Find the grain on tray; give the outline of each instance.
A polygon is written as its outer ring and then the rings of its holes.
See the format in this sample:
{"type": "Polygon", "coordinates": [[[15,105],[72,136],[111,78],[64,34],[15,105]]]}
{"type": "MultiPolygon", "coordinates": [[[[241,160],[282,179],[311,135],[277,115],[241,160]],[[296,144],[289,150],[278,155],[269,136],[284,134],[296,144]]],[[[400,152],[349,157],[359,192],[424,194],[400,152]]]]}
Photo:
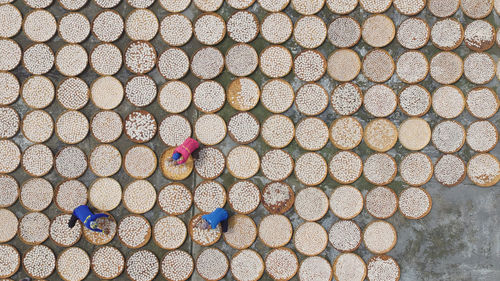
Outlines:
{"type": "Polygon", "coordinates": [[[263,243],[269,247],[273,248],[277,248],[281,247],[285,245],[289,242],[292,237],[293,229],[290,221],[285,215],[272,214],[264,217],[261,221],[259,225],[259,229],[258,234],[263,243]]]}
{"type": "Polygon", "coordinates": [[[396,36],[399,43],[404,47],[408,49],[417,49],[421,48],[426,45],[429,39],[430,35],[430,29],[427,23],[423,19],[412,17],[405,20],[399,25],[396,36]]]}
{"type": "Polygon", "coordinates": [[[47,41],[52,38],[55,34],[57,30],[57,23],[54,15],[47,10],[41,9],[35,9],[28,13],[25,17],[23,23],[23,30],[26,35],[31,41],[38,42],[43,42],[47,41]]]}
{"type": "Polygon", "coordinates": [[[19,229],[18,233],[19,237],[23,243],[30,245],[40,244],[44,242],[49,236],[49,232],[50,222],[49,218],[45,214],[38,212],[31,212],[26,214],[20,219],[19,224],[19,229]]]}
{"type": "Polygon", "coordinates": [[[226,24],[224,20],[220,15],[213,13],[207,13],[201,15],[197,17],[194,23],[194,35],[199,42],[204,45],[215,45],[222,41],[225,36],[226,32],[226,24]]]}
{"type": "Polygon", "coordinates": [[[0,190],[0,208],[5,208],[10,206],[14,204],[18,198],[19,194],[19,185],[15,178],[11,176],[7,175],[0,175],[0,186],[2,187],[0,190]]]}
{"type": "Polygon", "coordinates": [[[293,159],[288,152],[278,149],[274,149],[267,152],[262,156],[261,161],[261,166],[262,172],[269,180],[274,181],[280,181],[284,180],[290,176],[293,171],[294,165],[293,159]]]}
{"type": "Polygon", "coordinates": [[[431,96],[427,89],[420,85],[410,85],[402,90],[399,95],[398,100],[399,106],[403,113],[409,116],[416,117],[422,116],[427,113],[431,106],[431,96]]]}
{"type": "Polygon", "coordinates": [[[145,9],[136,9],[129,13],[127,16],[125,24],[125,31],[130,39],[135,40],[141,40],[148,41],[153,39],[157,33],[159,28],[159,24],[158,20],[156,16],[152,11],[145,9]]]}
{"type": "Polygon", "coordinates": [[[300,53],[295,57],[293,70],[296,76],[303,81],[312,82],[316,81],[322,78],[326,70],[327,66],[326,60],[322,54],[318,51],[314,50],[305,50],[300,53]]]}
{"type": "Polygon", "coordinates": [[[129,248],[139,248],[145,245],[149,240],[151,236],[151,226],[149,222],[145,217],[138,215],[129,215],[122,218],[118,226],[118,236],[122,244],[129,248]]]}
{"type": "Polygon", "coordinates": [[[341,219],[351,219],[355,217],[362,211],[363,207],[363,203],[364,199],[360,191],[354,187],[345,185],[347,186],[341,186],[336,188],[332,193],[329,200],[330,204],[330,208],[334,214],[341,219]]]}
{"type": "Polygon", "coordinates": [[[356,250],[360,246],[362,237],[361,236],[361,230],[359,226],[354,221],[350,220],[340,220],[333,224],[329,231],[329,240],[333,247],[339,251],[344,252],[351,252],[356,250]]]}
{"type": "Polygon", "coordinates": [[[87,169],[88,165],[86,156],[84,152],[79,148],[75,146],[66,146],[57,153],[55,157],[55,169],[62,177],[70,179],[75,179],[83,175],[87,169]]]}
{"type": "Polygon", "coordinates": [[[56,266],[56,258],[52,250],[48,247],[44,245],[36,245],[31,248],[24,254],[23,259],[23,267],[28,275],[35,278],[42,279],[49,277],[53,272],[56,266]]]}
{"type": "Polygon", "coordinates": [[[377,186],[372,189],[366,194],[365,201],[365,207],[369,214],[376,218],[381,219],[385,219],[390,217],[397,211],[398,198],[395,192],[390,188],[383,186],[377,186]]]}
{"type": "Polygon", "coordinates": [[[183,141],[187,138],[191,136],[191,127],[189,121],[181,115],[169,115],[162,121],[159,127],[159,133],[161,138],[163,142],[169,146],[176,146],[181,145],[183,141]]]}
{"type": "Polygon", "coordinates": [[[150,71],[154,68],[156,61],[156,51],[153,45],[148,42],[144,41],[132,41],[127,47],[125,51],[124,58],[126,67],[133,73],[142,74],[146,73],[150,71]]]}
{"type": "Polygon", "coordinates": [[[78,180],[67,180],[58,185],[55,192],[54,200],[57,207],[62,211],[68,213],[72,213],[75,208],[81,205],[86,205],[87,201],[88,194],[86,186],[78,180]]]}
{"type": "Polygon", "coordinates": [[[92,135],[96,138],[98,142],[104,143],[108,143],[113,142],[121,136],[123,128],[123,122],[119,114],[113,111],[103,110],[105,111],[100,111],[95,114],[92,119],[90,128],[91,128],[92,135]]]}
{"type": "Polygon", "coordinates": [[[261,29],[260,31],[263,38],[267,41],[273,44],[281,44],[288,40],[292,34],[293,28],[293,24],[289,16],[284,13],[280,12],[278,13],[271,13],[267,15],[263,20],[261,24],[261,29]]]}
{"type": "Polygon", "coordinates": [[[64,250],[59,256],[57,260],[57,271],[60,277],[64,280],[73,280],[77,281],[82,280],[86,278],[90,269],[91,262],[89,257],[87,253],[83,249],[76,247],[72,247],[64,250]]]}
{"type": "Polygon", "coordinates": [[[400,276],[400,270],[399,266],[395,260],[389,256],[384,255],[380,256],[375,256],[371,258],[368,262],[367,269],[367,277],[372,281],[395,281],[399,280],[400,276]]]}
{"type": "Polygon", "coordinates": [[[291,4],[294,10],[303,15],[310,15],[318,13],[323,7],[325,3],[325,0],[291,0],[291,4]]]}
{"type": "Polygon", "coordinates": [[[158,58],[157,65],[158,70],[165,79],[172,80],[181,79],[188,73],[189,69],[189,59],[185,51],[181,49],[177,48],[169,48],[161,53],[158,58]]]}
{"type": "Polygon", "coordinates": [[[263,274],[265,266],[261,256],[254,250],[246,249],[238,252],[232,257],[231,262],[231,273],[233,277],[237,280],[244,281],[255,281],[260,279],[263,274]]]}
{"type": "Polygon", "coordinates": [[[154,186],[149,182],[145,180],[136,180],[128,185],[123,194],[123,199],[125,207],[132,213],[142,214],[147,212],[153,208],[155,204],[157,195],[154,186]]]}
{"type": "Polygon", "coordinates": [[[257,236],[257,228],[254,222],[250,217],[243,215],[234,215],[229,218],[228,223],[228,231],[224,233],[224,241],[230,246],[235,249],[241,250],[250,247],[254,242],[257,236]]]}
{"type": "Polygon", "coordinates": [[[206,280],[219,280],[223,278],[226,274],[229,268],[229,263],[228,259],[224,253],[220,250],[216,248],[206,248],[200,253],[196,259],[196,269],[199,275],[206,280]]]}
{"type": "Polygon", "coordinates": [[[243,43],[247,43],[254,40],[257,36],[259,32],[259,22],[257,17],[252,13],[248,11],[237,11],[230,16],[227,22],[227,32],[230,38],[236,42],[243,43]]]}
{"type": "Polygon", "coordinates": [[[154,115],[144,110],[140,110],[138,111],[134,111],[128,114],[124,121],[124,128],[126,136],[132,141],[138,143],[142,143],[150,141],[156,134],[157,128],[157,124],[154,115]]]}
{"type": "Polygon", "coordinates": [[[329,262],[325,258],[317,256],[309,257],[303,260],[301,263],[298,274],[299,274],[299,280],[304,281],[326,281],[331,280],[332,276],[332,268],[329,262]]]}
{"type": "MultiPolygon", "coordinates": [[[[412,219],[419,219],[425,216],[430,212],[432,205],[432,201],[429,193],[425,190],[421,188],[417,187],[409,187],[404,189],[399,196],[399,209],[405,218],[412,219]]],[[[380,253],[387,252],[387,250],[381,250],[384,249],[380,247],[381,251],[375,251],[380,253]]],[[[382,229],[379,230],[382,231],[382,229]]]]}
{"type": "Polygon", "coordinates": [[[184,242],[187,235],[187,229],[183,221],[177,217],[173,216],[167,216],[159,219],[155,224],[153,228],[153,236],[155,243],[159,246],[164,249],[171,250],[176,249],[181,246],[184,242]]]}
{"type": "Polygon", "coordinates": [[[125,267],[125,260],[121,252],[117,249],[113,247],[109,246],[101,247],[94,251],[92,258],[91,265],[92,269],[97,276],[104,279],[112,279],[118,277],[123,271],[125,267]]]}
{"type": "MultiPolygon", "coordinates": [[[[397,240],[397,236],[395,228],[388,222],[381,220],[370,222],[365,228],[363,232],[363,240],[366,248],[371,252],[375,254],[381,254],[389,252],[395,245],[397,240]]],[[[409,189],[415,189],[414,187],[409,189]]]]}
{"type": "Polygon", "coordinates": [[[224,68],[224,57],[222,53],[216,48],[210,47],[203,47],[197,51],[192,57],[191,62],[191,72],[197,77],[201,79],[213,79],[221,73],[224,68]]]}
{"type": "Polygon", "coordinates": [[[267,76],[271,78],[278,78],[286,76],[290,72],[292,68],[293,62],[292,55],[288,49],[280,45],[272,45],[265,48],[260,54],[260,59],[259,57],[260,65],[260,70],[267,76]]]}
{"type": "Polygon", "coordinates": [[[168,214],[173,215],[179,215],[185,213],[191,207],[192,199],[192,195],[190,191],[183,185],[179,183],[174,183],[167,185],[159,192],[158,197],[158,203],[162,210],[168,214]]]}
{"type": "Polygon", "coordinates": [[[89,88],[85,81],[80,78],[76,77],[70,77],[60,82],[57,88],[56,94],[58,102],[65,108],[71,110],[78,110],[84,107],[87,103],[89,99],[89,88]]]}
{"type": "Polygon", "coordinates": [[[229,120],[227,125],[227,129],[230,136],[234,141],[240,144],[247,144],[253,142],[259,136],[260,130],[260,124],[257,118],[252,114],[248,112],[241,112],[232,116],[229,120]]]}
{"type": "Polygon", "coordinates": [[[6,139],[14,137],[17,132],[18,132],[20,123],[20,118],[17,112],[14,108],[1,106],[0,109],[0,139],[6,139]]]}
{"type": "Polygon", "coordinates": [[[363,100],[364,108],[367,112],[376,117],[386,117],[392,114],[396,109],[398,102],[397,96],[393,90],[387,86],[383,84],[376,84],[368,89],[365,93],[363,100]]]}
{"type": "Polygon", "coordinates": [[[466,134],[464,127],[459,122],[452,120],[447,120],[439,122],[433,129],[432,134],[432,142],[436,148],[440,151],[444,153],[453,153],[459,151],[465,142],[466,134]]]}
{"type": "Polygon", "coordinates": [[[239,43],[241,44],[236,44],[230,47],[227,52],[225,57],[226,67],[228,71],[232,74],[236,76],[248,76],[254,72],[258,65],[258,55],[255,49],[250,45],[239,43]]]}
{"type": "Polygon", "coordinates": [[[207,113],[212,113],[217,111],[221,109],[224,105],[226,97],[224,87],[218,82],[209,80],[201,82],[194,90],[193,97],[193,102],[196,108],[201,111],[207,113]]]}
{"type": "Polygon", "coordinates": [[[307,153],[303,154],[296,160],[295,167],[295,175],[300,182],[306,185],[310,186],[314,186],[319,184],[325,180],[327,173],[327,164],[324,158],[320,154],[312,152],[307,153]]]}
{"type": "MultiPolygon", "coordinates": [[[[13,103],[19,97],[20,91],[20,85],[18,80],[15,75],[9,72],[2,71],[0,74],[0,86],[2,90],[0,92],[0,105],[8,105],[13,103]]],[[[0,60],[0,69],[2,63],[0,60]]],[[[0,47],[1,45],[1,39],[0,41],[0,47]]]]}
{"type": "Polygon", "coordinates": [[[297,251],[305,255],[310,256],[314,256],[319,254],[325,250],[327,246],[328,242],[328,237],[327,233],[323,227],[319,224],[315,222],[305,222],[298,227],[295,231],[294,235],[294,245],[297,251]]]}
{"type": "Polygon", "coordinates": [[[100,177],[108,177],[113,175],[117,173],[121,167],[122,162],[122,158],[120,153],[118,149],[111,145],[104,144],[97,146],[93,149],[89,158],[89,166],[93,173],[100,177]]]}
{"type": "Polygon", "coordinates": [[[89,189],[89,200],[92,205],[99,210],[105,211],[109,211],[114,209],[120,204],[122,197],[122,191],[120,183],[116,180],[112,178],[99,178],[93,182],[89,189]]]}
{"type": "MultiPolygon", "coordinates": [[[[158,98],[158,102],[161,107],[166,111],[170,113],[180,113],[188,109],[188,108],[191,103],[192,95],[190,87],[185,83],[181,81],[169,81],[162,86],[159,93],[158,98]]],[[[151,82],[154,83],[154,82],[151,78],[151,82]]],[[[151,101],[152,103],[154,96],[151,101]]]]}
{"type": "Polygon", "coordinates": [[[327,29],[326,25],[320,17],[316,16],[305,16],[298,19],[295,24],[294,29],[294,39],[297,44],[304,48],[313,49],[317,48],[323,43],[326,38],[327,34],[327,29]]]}
{"type": "Polygon", "coordinates": [[[0,22],[2,26],[0,29],[0,36],[4,38],[9,38],[14,36],[20,31],[22,24],[23,19],[22,15],[18,9],[13,5],[9,4],[5,4],[0,7],[0,14],[1,20],[0,22]]]}
{"type": "MultiPolygon", "coordinates": [[[[395,33],[395,26],[393,20],[387,16],[383,14],[377,14],[369,17],[363,22],[362,27],[362,37],[365,42],[369,45],[373,47],[383,47],[387,45],[394,39],[395,33]]],[[[383,0],[386,1],[391,1],[389,0],[383,0]]],[[[367,0],[372,1],[374,0],[367,0]]]]}
{"type": "Polygon", "coordinates": [[[226,202],[227,195],[225,189],[223,185],[215,181],[203,181],[195,188],[193,196],[193,200],[196,207],[202,212],[209,213],[213,212],[216,208],[223,208],[226,202]]]}
{"type": "Polygon", "coordinates": [[[470,180],[477,185],[484,187],[494,186],[500,179],[500,163],[496,157],[490,154],[486,153],[480,153],[473,156],[469,161],[467,165],[467,174],[470,180]]]}
{"type": "Polygon", "coordinates": [[[31,178],[22,184],[19,200],[20,200],[21,205],[29,211],[40,212],[46,209],[52,202],[54,194],[53,188],[50,182],[43,178],[31,178]]]}
{"type": "Polygon", "coordinates": [[[398,132],[396,127],[390,120],[383,118],[379,118],[373,120],[368,123],[364,129],[364,134],[363,138],[367,146],[373,150],[380,152],[385,152],[389,150],[396,144],[398,136],[398,132]]]}
{"type": "Polygon", "coordinates": [[[361,281],[365,279],[367,270],[364,262],[362,258],[356,254],[352,253],[344,253],[336,257],[333,263],[333,273],[335,280],[342,281],[361,281]]]}
{"type": "Polygon", "coordinates": [[[278,248],[270,251],[267,255],[265,261],[266,271],[273,279],[278,280],[290,280],[297,272],[299,268],[299,263],[297,258],[294,252],[288,248],[278,248]]]}
{"type": "Polygon", "coordinates": [[[78,220],[75,227],[71,228],[68,225],[72,215],[70,214],[62,214],[55,217],[52,221],[50,225],[50,232],[49,230],[50,237],[57,245],[65,247],[69,247],[75,244],[80,238],[82,234],[82,225],[78,220]]]}
{"type": "Polygon", "coordinates": [[[246,179],[251,177],[255,175],[258,171],[260,167],[260,160],[259,156],[256,151],[252,148],[248,146],[237,146],[230,151],[227,157],[227,167],[231,174],[235,177],[241,179],[246,179]]]}
{"type": "Polygon", "coordinates": [[[243,214],[247,214],[252,212],[259,206],[261,194],[258,186],[251,182],[246,180],[242,180],[235,183],[231,186],[228,195],[228,201],[232,209],[239,213],[243,214]]]}
{"type": "Polygon", "coordinates": [[[446,186],[451,187],[456,185],[463,181],[465,177],[466,172],[466,168],[465,163],[461,158],[455,155],[449,154],[443,154],[437,161],[434,166],[434,176],[439,183],[446,186]]]}
{"type": "Polygon", "coordinates": [[[90,54],[90,64],[92,68],[97,74],[102,75],[113,75],[117,73],[120,69],[122,65],[123,60],[121,51],[116,45],[109,43],[101,43],[93,48],[90,54]]]}
{"type": "Polygon", "coordinates": [[[146,250],[141,250],[132,254],[128,259],[126,263],[126,271],[129,278],[134,281],[150,281],[154,279],[158,273],[160,265],[158,259],[152,251],[146,250]]]}
{"type": "Polygon", "coordinates": [[[184,45],[189,42],[192,36],[193,32],[193,26],[190,20],[185,16],[181,14],[169,14],[161,21],[160,28],[160,34],[162,38],[168,45],[177,47],[184,45]]]}
{"type": "Polygon", "coordinates": [[[51,104],[54,98],[55,94],[55,88],[53,84],[50,79],[44,76],[32,76],[25,80],[22,86],[21,93],[22,100],[30,107],[36,109],[42,109],[46,107],[51,104]]]}
{"type": "MultiPolygon", "coordinates": [[[[328,28],[328,38],[333,45],[339,48],[347,48],[352,47],[358,43],[361,37],[361,26],[355,19],[351,17],[346,16],[334,19],[330,24],[328,28]]],[[[340,3],[331,3],[335,5],[334,8],[340,7],[340,3]]],[[[327,0],[327,3],[331,2],[340,1],[344,0],[327,0]]]]}
{"type": "Polygon", "coordinates": [[[102,76],[96,79],[91,86],[91,99],[95,106],[101,109],[108,110],[114,109],[119,106],[123,99],[124,95],[124,90],[123,86],[120,81],[116,78],[112,76],[102,76]]]}
{"type": "Polygon", "coordinates": [[[177,250],[166,253],[161,262],[161,272],[164,278],[168,280],[175,281],[181,281],[188,280],[194,270],[194,262],[192,256],[188,253],[184,251],[180,250],[177,250]]]}
{"type": "Polygon", "coordinates": [[[303,148],[307,150],[314,151],[322,149],[327,143],[329,134],[328,127],[324,121],[318,118],[314,117],[308,117],[303,119],[297,124],[295,132],[295,139],[299,145],[303,148]]]}
{"type": "Polygon", "coordinates": [[[19,224],[18,219],[14,213],[7,209],[2,208],[1,210],[0,208],[0,225],[2,229],[2,232],[0,232],[0,242],[3,243],[7,242],[14,238],[14,235],[15,237],[18,230],[18,228],[19,224]]]}
{"type": "MultiPolygon", "coordinates": [[[[23,52],[19,45],[13,40],[7,39],[2,39],[0,42],[0,70],[4,71],[8,71],[14,69],[19,63],[23,55],[23,52]]],[[[28,52],[28,55],[33,55],[28,52]]]]}
{"type": "Polygon", "coordinates": [[[97,14],[92,23],[92,32],[96,38],[103,42],[113,42],[120,38],[124,30],[124,23],[123,19],[119,14],[119,13],[113,10],[104,10],[97,14]]]}
{"type": "Polygon", "coordinates": [[[303,219],[307,221],[316,221],[320,219],[327,213],[329,205],[329,201],[327,196],[321,189],[313,187],[309,187],[303,189],[296,194],[294,204],[295,210],[298,215],[303,219]]]}
{"type": "Polygon", "coordinates": [[[214,114],[205,114],[198,118],[195,123],[194,128],[194,133],[199,142],[205,145],[215,145],[219,143],[224,140],[227,131],[227,127],[225,122],[223,118],[218,115],[214,114]]]}
{"type": "Polygon", "coordinates": [[[355,153],[350,151],[338,151],[332,158],[329,163],[329,170],[330,174],[334,180],[342,184],[349,184],[354,182],[360,177],[362,172],[363,164],[361,157],[355,153]]]}

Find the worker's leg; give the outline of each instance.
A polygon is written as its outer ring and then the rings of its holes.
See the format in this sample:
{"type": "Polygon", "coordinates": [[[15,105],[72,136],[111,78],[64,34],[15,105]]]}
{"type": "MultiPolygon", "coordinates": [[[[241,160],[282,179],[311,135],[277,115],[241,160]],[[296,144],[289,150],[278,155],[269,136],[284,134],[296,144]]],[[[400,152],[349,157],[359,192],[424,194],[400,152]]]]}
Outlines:
{"type": "Polygon", "coordinates": [[[97,213],[98,211],[95,207],[88,205],[88,206],[90,210],[93,214],[97,213]]]}
{"type": "Polygon", "coordinates": [[[224,233],[228,231],[228,219],[221,221],[221,226],[223,234],[224,233]]]}
{"type": "Polygon", "coordinates": [[[71,228],[73,228],[75,226],[78,219],[79,218],[75,215],[73,213],[68,223],[68,227],[71,228]]]}
{"type": "Polygon", "coordinates": [[[197,149],[191,153],[191,155],[193,158],[195,160],[199,158],[199,153],[203,147],[203,146],[204,145],[200,144],[198,149],[197,149]]]}

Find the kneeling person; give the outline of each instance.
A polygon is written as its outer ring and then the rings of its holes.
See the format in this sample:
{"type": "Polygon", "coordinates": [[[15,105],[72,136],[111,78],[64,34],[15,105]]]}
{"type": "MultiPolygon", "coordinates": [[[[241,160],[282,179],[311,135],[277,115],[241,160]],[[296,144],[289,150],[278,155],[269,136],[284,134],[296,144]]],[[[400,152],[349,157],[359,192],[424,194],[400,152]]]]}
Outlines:
{"type": "Polygon", "coordinates": [[[99,227],[97,221],[97,219],[104,217],[109,217],[109,215],[101,213],[99,214],[93,214],[89,207],[86,205],[82,205],[76,208],[75,208],[72,214],[72,216],[68,224],[69,227],[72,228],[75,226],[77,220],[80,220],[85,227],[93,231],[100,232],[104,232],[99,227]]]}
{"type": "Polygon", "coordinates": [[[217,208],[217,209],[212,212],[213,213],[203,215],[202,218],[202,222],[200,228],[205,229],[209,229],[209,228],[213,229],[217,228],[218,224],[220,223],[222,228],[222,232],[227,232],[228,228],[228,217],[229,217],[228,213],[225,209],[221,208],[217,208]]]}

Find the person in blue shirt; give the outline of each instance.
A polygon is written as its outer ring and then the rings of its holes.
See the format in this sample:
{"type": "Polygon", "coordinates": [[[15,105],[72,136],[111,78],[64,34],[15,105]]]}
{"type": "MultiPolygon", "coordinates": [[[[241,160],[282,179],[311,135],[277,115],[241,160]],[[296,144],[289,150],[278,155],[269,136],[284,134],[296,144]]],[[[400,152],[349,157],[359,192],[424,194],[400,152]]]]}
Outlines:
{"type": "Polygon", "coordinates": [[[74,209],[72,216],[68,223],[69,228],[73,228],[76,224],[76,220],[80,220],[84,226],[90,230],[98,232],[102,232],[102,229],[99,228],[97,221],[97,219],[104,217],[108,217],[108,215],[102,213],[98,214],[94,214],[87,205],[81,205],[74,209]]]}
{"type": "Polygon", "coordinates": [[[218,224],[220,223],[222,228],[222,232],[227,232],[228,228],[228,221],[229,215],[227,211],[222,208],[218,208],[211,213],[203,215],[202,216],[201,228],[204,229],[209,229],[209,228],[213,229],[217,228],[218,224]]]}

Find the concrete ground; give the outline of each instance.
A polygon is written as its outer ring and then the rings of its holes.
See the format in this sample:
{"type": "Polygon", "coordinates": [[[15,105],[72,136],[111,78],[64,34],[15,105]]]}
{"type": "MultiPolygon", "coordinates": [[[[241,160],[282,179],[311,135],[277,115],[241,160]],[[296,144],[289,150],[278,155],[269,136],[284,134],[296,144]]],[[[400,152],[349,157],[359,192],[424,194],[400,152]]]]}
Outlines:
{"type": "MultiPolygon", "coordinates": [[[[462,184],[452,188],[443,187],[433,178],[425,187],[432,196],[433,206],[429,215],[419,220],[407,220],[398,213],[387,220],[397,228],[398,240],[396,247],[388,254],[394,257],[401,266],[401,280],[500,280],[500,234],[499,229],[500,205],[500,189],[498,185],[490,188],[475,187],[467,178],[462,184]]],[[[159,169],[149,179],[158,191],[168,182],[159,169]]],[[[100,10],[92,0],[81,11],[91,21],[100,10]]],[[[158,122],[168,115],[155,103],[144,108],[155,115],[158,122]]],[[[157,135],[148,145],[160,156],[166,147],[157,135]]],[[[394,40],[386,49],[395,59],[405,50],[394,40]]],[[[409,152],[398,143],[389,153],[398,161],[409,152]]],[[[158,205],[144,215],[152,223],[164,215],[158,205]]],[[[202,248],[193,244],[188,237],[182,248],[196,257],[202,248]]],[[[89,135],[79,146],[87,153],[99,143],[89,135]]],[[[123,153],[133,144],[123,135],[114,145],[123,153]]],[[[355,220],[362,228],[374,219],[364,210],[355,220]]],[[[330,93],[337,83],[326,74],[319,82],[330,93]]],[[[125,100],[116,110],[123,118],[135,108],[125,100]]],[[[252,112],[261,122],[270,114],[259,104],[252,112]]],[[[54,136],[46,143],[55,153],[65,146],[54,136]]],[[[328,178],[319,186],[328,194],[339,184],[328,178]]],[[[330,211],[320,222],[327,230],[337,220],[330,211]]],[[[120,244],[116,236],[110,244],[116,247],[127,257],[134,251],[120,244]]],[[[56,101],[46,109],[55,118],[64,110],[56,101]]],[[[152,251],[160,258],[166,253],[151,241],[143,248],[152,251]]],[[[329,124],[337,117],[330,107],[319,117],[329,124]]],[[[226,171],[217,181],[228,187],[236,180],[226,171]]],[[[260,36],[250,44],[259,52],[269,44],[260,36]]],[[[440,155],[437,150],[429,144],[423,151],[435,162],[440,155]]],[[[218,146],[226,154],[236,144],[228,137],[218,146]]],[[[327,160],[338,150],[329,143],[320,152],[327,160]]],[[[269,149],[260,138],[251,144],[261,155],[269,149]]],[[[318,15],[328,24],[336,17],[325,7],[318,15]]],[[[159,53],[168,47],[158,35],[151,41],[159,53]]],[[[114,177],[125,187],[132,179],[121,170],[114,177]]],[[[194,174],[182,182],[193,189],[202,180],[194,174]]],[[[361,177],[354,185],[364,193],[373,187],[361,177]]],[[[322,255],[332,262],[339,253],[329,245],[322,255]]],[[[194,38],[183,49],[190,55],[201,46],[194,38]]],[[[261,206],[250,215],[258,224],[267,211],[261,206]]],[[[31,43],[22,32],[14,38],[25,50],[31,43]]],[[[230,257],[236,252],[221,240],[214,246],[221,249],[230,257]]],[[[256,250],[264,257],[269,250],[257,239],[251,248],[256,250]]],[[[397,26],[405,18],[391,8],[386,14],[392,18],[397,26]]],[[[89,85],[98,75],[88,68],[81,76],[89,85]]],[[[236,111],[227,104],[219,113],[227,121],[236,111]]],[[[97,248],[82,238],[76,245],[91,253],[97,248]]],[[[363,142],[355,151],[364,159],[372,153],[363,142]]],[[[157,1],[151,8],[160,20],[167,14],[157,1]]],[[[12,71],[22,83],[29,75],[21,66],[12,71]]],[[[475,119],[465,111],[456,119],[466,126],[475,119]]],[[[304,152],[294,141],[286,150],[296,157],[304,152]]],[[[46,178],[55,186],[64,180],[53,170],[46,178]]],[[[66,12],[55,2],[49,9],[58,19],[66,12]]],[[[91,35],[83,44],[88,53],[99,41],[91,35]]],[[[128,211],[121,205],[111,212],[117,220],[126,215],[128,211]]],[[[227,20],[234,10],[225,3],[218,12],[227,20]]],[[[364,91],[373,84],[360,75],[355,81],[364,91]]],[[[363,57],[371,48],[361,41],[354,49],[363,57]]],[[[133,9],[123,1],[116,9],[124,17],[133,9]]],[[[192,106],[184,114],[192,123],[200,114],[192,106]]],[[[30,143],[19,133],[14,139],[23,151],[30,143]]],[[[56,37],[47,43],[56,51],[65,44],[60,38],[56,37]]],[[[98,109],[90,102],[82,111],[89,119],[98,109]]],[[[21,253],[30,248],[17,238],[8,243],[16,246],[21,253]]],[[[64,77],[54,69],[48,75],[56,86],[64,77]]],[[[398,91],[405,85],[394,76],[387,84],[398,91]]],[[[422,84],[432,92],[439,86],[429,76],[422,84]]],[[[474,86],[463,78],[456,84],[465,93],[474,86]]],[[[423,117],[433,126],[441,119],[431,111],[423,117]]],[[[372,118],[361,109],[355,115],[364,125],[372,118]]],[[[250,76],[261,85],[268,79],[258,70],[250,76]]],[[[217,46],[224,53],[234,42],[227,37],[217,46]]],[[[159,86],[166,81],[155,68],[150,74],[159,86]]],[[[304,83],[290,74],[286,78],[296,90],[304,83]]],[[[285,113],[296,122],[303,117],[293,107],[285,113]]],[[[458,154],[467,161],[474,153],[465,145],[458,154]]],[[[429,58],[438,51],[430,42],[422,50],[429,58]]],[[[226,87],[233,77],[225,72],[216,79],[226,87]]],[[[193,20],[200,12],[192,5],[183,13],[193,20]]],[[[319,49],[326,56],[335,49],[327,40],[319,49]]],[[[88,186],[96,177],[88,170],[80,180],[88,186]]],[[[397,125],[406,118],[399,110],[389,118],[397,125]]],[[[29,178],[21,168],[12,174],[21,183],[29,178]]],[[[404,187],[399,176],[389,186],[399,193],[404,187]]],[[[295,228],[302,221],[292,210],[285,214],[290,218],[295,228]]],[[[252,180],[262,188],[268,181],[260,172],[252,180]]],[[[190,74],[182,80],[194,88],[200,81],[190,74]]],[[[17,203],[10,208],[19,218],[27,212],[17,203]]],[[[125,83],[131,74],[123,67],[116,77],[125,83]]],[[[29,110],[20,100],[13,105],[22,116],[29,110]]],[[[295,55],[302,49],[290,40],[284,44],[295,55]]],[[[372,256],[363,245],[356,252],[366,261],[372,256]]],[[[361,22],[368,15],[358,7],[352,16],[361,22]]],[[[297,193],[302,187],[292,175],[287,181],[297,193]]],[[[45,212],[51,219],[60,212],[53,203],[45,212]]],[[[500,17],[493,12],[486,20],[498,27],[500,23],[500,17]]],[[[266,14],[257,4],[249,8],[261,19],[266,14]]],[[[24,15],[31,9],[19,0],[14,3],[24,15]]],[[[417,16],[426,19],[431,26],[436,19],[425,11],[417,16]]],[[[472,21],[459,11],[455,16],[465,25],[472,21]]],[[[500,50],[496,45],[488,51],[498,62],[500,50]]],[[[116,43],[123,51],[129,39],[124,35],[116,43]]],[[[463,57],[471,51],[462,45],[455,51],[463,57]]],[[[193,206],[190,211],[180,217],[186,222],[196,212],[193,206]]],[[[62,249],[49,240],[44,242],[58,254],[62,249]]],[[[300,16],[289,7],[285,11],[294,21],[300,16]]],[[[495,78],[488,86],[494,88],[497,93],[500,89],[499,81],[495,78]]],[[[496,126],[500,126],[500,113],[491,118],[496,126]]],[[[12,277],[15,281],[26,276],[22,270],[12,277]]],[[[491,153],[500,159],[500,148],[496,147],[491,153]]],[[[90,273],[86,280],[98,280],[94,274],[90,273]]],[[[191,280],[202,280],[195,271],[191,280]]],[[[55,272],[48,280],[60,280],[55,272]]],[[[127,274],[123,274],[116,280],[125,280],[127,274]]],[[[229,273],[223,280],[233,280],[229,273]]],[[[262,280],[271,280],[265,273],[262,280]]],[[[159,274],[155,280],[163,280],[159,274]]],[[[298,254],[299,261],[305,258],[298,254]]],[[[294,248],[291,242],[287,247],[294,248]]]]}

